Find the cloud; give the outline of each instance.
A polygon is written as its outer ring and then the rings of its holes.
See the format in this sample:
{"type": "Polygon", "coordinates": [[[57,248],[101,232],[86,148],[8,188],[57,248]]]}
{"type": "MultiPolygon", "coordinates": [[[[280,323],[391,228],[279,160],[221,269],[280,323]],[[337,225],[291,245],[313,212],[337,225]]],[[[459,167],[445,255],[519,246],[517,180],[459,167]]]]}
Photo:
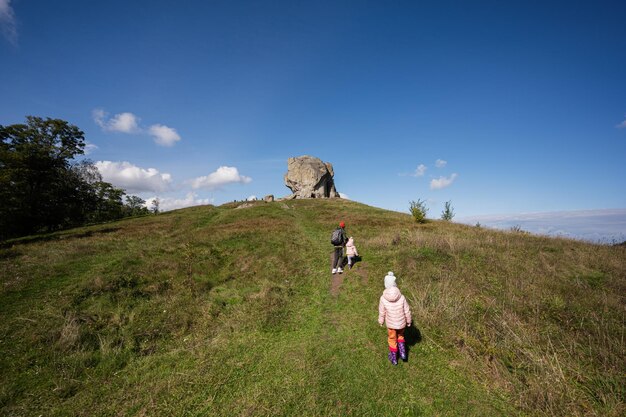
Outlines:
{"type": "Polygon", "coordinates": [[[109,119],[108,113],[99,108],[92,111],[92,117],[95,123],[105,131],[120,132],[130,134],[148,134],[152,136],[155,143],[161,146],[171,147],[177,142],[181,140],[181,137],[175,129],[161,124],[154,124],[146,128],[140,127],[140,118],[134,114],[129,112],[118,113],[109,119]]]}
{"type": "Polygon", "coordinates": [[[255,195],[251,195],[245,200],[250,201],[255,201],[257,200],[257,196],[255,195]]]}
{"type": "Polygon", "coordinates": [[[616,125],[617,128],[626,128],[626,117],[625,120],[620,123],[621,124],[616,125]]]}
{"type": "Polygon", "coordinates": [[[181,138],[175,129],[169,127],[164,125],[157,124],[150,126],[148,131],[153,137],[156,144],[163,146],[173,146],[176,142],[181,140],[181,138]]]}
{"type": "Polygon", "coordinates": [[[136,133],[140,132],[138,124],[139,118],[132,113],[124,112],[116,115],[108,121],[108,130],[121,132],[124,133],[136,133]]]}
{"type": "Polygon", "coordinates": [[[442,168],[446,166],[447,165],[447,161],[441,159],[437,159],[435,162],[435,166],[438,168],[442,168]]]}
{"type": "Polygon", "coordinates": [[[102,176],[104,181],[109,182],[116,186],[122,188],[131,193],[136,192],[145,192],[149,191],[156,192],[161,192],[169,189],[172,181],[172,176],[168,173],[160,173],[157,169],[153,168],[144,169],[127,162],[97,161],[95,164],[102,176]]]}
{"type": "Polygon", "coordinates": [[[419,177],[424,176],[425,172],[427,169],[428,168],[424,165],[422,164],[418,165],[418,166],[413,174],[411,174],[412,176],[419,177]]]}
{"type": "MultiPolygon", "coordinates": [[[[166,198],[159,198],[159,211],[168,211],[188,207],[211,204],[213,203],[213,198],[202,199],[198,198],[197,193],[190,192],[186,194],[185,198],[180,199],[172,198],[164,197],[166,198]]],[[[154,201],[157,197],[151,197],[146,200],[145,207],[151,209],[154,201]]]]}
{"type": "Polygon", "coordinates": [[[253,180],[249,177],[240,175],[236,167],[221,166],[214,172],[206,176],[198,177],[190,181],[192,188],[196,189],[200,188],[213,189],[218,189],[225,185],[233,183],[248,183],[253,180]]]}
{"type": "Polygon", "coordinates": [[[14,11],[10,4],[12,0],[0,0],[0,28],[4,36],[12,45],[16,46],[18,37],[16,20],[14,11]]]}
{"type": "Polygon", "coordinates": [[[106,131],[111,131],[125,133],[140,133],[139,122],[140,119],[132,113],[128,112],[119,113],[107,120],[108,113],[101,109],[96,109],[92,111],[92,116],[96,124],[106,131]]]}
{"type": "Polygon", "coordinates": [[[86,141],[85,143],[84,152],[85,155],[89,155],[90,154],[99,148],[98,146],[92,143],[86,141]]]}
{"type": "Polygon", "coordinates": [[[434,190],[435,189],[440,189],[445,188],[451,185],[458,175],[454,173],[449,177],[440,177],[437,179],[432,179],[430,183],[430,188],[434,190]]]}
{"type": "Polygon", "coordinates": [[[347,194],[340,192],[339,193],[340,198],[350,200],[350,198],[347,194]]]}
{"type": "Polygon", "coordinates": [[[92,117],[95,123],[99,126],[104,129],[105,125],[104,120],[107,115],[107,113],[102,109],[95,109],[93,110],[92,111],[92,117]]]}

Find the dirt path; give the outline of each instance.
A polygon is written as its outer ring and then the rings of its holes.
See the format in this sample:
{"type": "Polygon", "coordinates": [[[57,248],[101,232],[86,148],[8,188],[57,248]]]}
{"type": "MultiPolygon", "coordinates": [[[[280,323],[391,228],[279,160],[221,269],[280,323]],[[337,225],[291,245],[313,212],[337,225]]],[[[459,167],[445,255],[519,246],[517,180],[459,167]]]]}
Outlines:
{"type": "MultiPolygon", "coordinates": [[[[339,294],[340,288],[344,280],[345,279],[349,279],[349,276],[360,277],[362,285],[367,285],[368,281],[367,264],[366,262],[358,262],[353,269],[350,269],[346,266],[343,274],[332,274],[330,289],[330,293],[334,298],[339,294]]],[[[332,262],[332,252],[331,254],[331,264],[332,262]]]]}

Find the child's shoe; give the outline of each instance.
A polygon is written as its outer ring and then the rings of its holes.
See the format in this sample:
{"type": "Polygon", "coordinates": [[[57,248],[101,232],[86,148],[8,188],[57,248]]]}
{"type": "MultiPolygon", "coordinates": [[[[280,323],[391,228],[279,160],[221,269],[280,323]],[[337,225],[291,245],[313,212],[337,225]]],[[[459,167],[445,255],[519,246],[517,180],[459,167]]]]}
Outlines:
{"type": "Polygon", "coordinates": [[[393,351],[389,351],[388,356],[388,358],[392,365],[397,365],[398,363],[397,356],[397,352],[393,351]]]}
{"type": "Polygon", "coordinates": [[[398,351],[400,358],[404,361],[408,360],[407,359],[407,353],[406,349],[405,342],[398,342],[398,351]]]}
{"type": "Polygon", "coordinates": [[[333,268],[332,270],[332,274],[336,274],[337,272],[337,268],[333,268]]]}

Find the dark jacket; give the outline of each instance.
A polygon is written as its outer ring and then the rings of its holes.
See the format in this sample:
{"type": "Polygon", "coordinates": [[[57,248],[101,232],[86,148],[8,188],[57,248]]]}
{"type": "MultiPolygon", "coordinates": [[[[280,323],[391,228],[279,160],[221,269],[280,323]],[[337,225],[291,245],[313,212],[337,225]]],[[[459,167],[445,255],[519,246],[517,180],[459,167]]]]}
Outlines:
{"type": "Polygon", "coordinates": [[[339,227],[336,229],[341,231],[341,245],[336,245],[333,247],[338,248],[345,246],[348,240],[344,228],[339,227]]]}

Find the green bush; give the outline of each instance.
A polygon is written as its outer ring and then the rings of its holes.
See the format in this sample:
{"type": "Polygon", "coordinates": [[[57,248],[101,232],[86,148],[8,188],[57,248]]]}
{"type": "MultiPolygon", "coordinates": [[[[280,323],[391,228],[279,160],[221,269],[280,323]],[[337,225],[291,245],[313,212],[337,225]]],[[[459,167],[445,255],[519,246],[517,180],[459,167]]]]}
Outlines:
{"type": "Polygon", "coordinates": [[[412,215],[416,222],[421,223],[426,223],[426,214],[428,210],[425,204],[425,201],[419,199],[416,201],[410,201],[410,211],[412,215]]]}

